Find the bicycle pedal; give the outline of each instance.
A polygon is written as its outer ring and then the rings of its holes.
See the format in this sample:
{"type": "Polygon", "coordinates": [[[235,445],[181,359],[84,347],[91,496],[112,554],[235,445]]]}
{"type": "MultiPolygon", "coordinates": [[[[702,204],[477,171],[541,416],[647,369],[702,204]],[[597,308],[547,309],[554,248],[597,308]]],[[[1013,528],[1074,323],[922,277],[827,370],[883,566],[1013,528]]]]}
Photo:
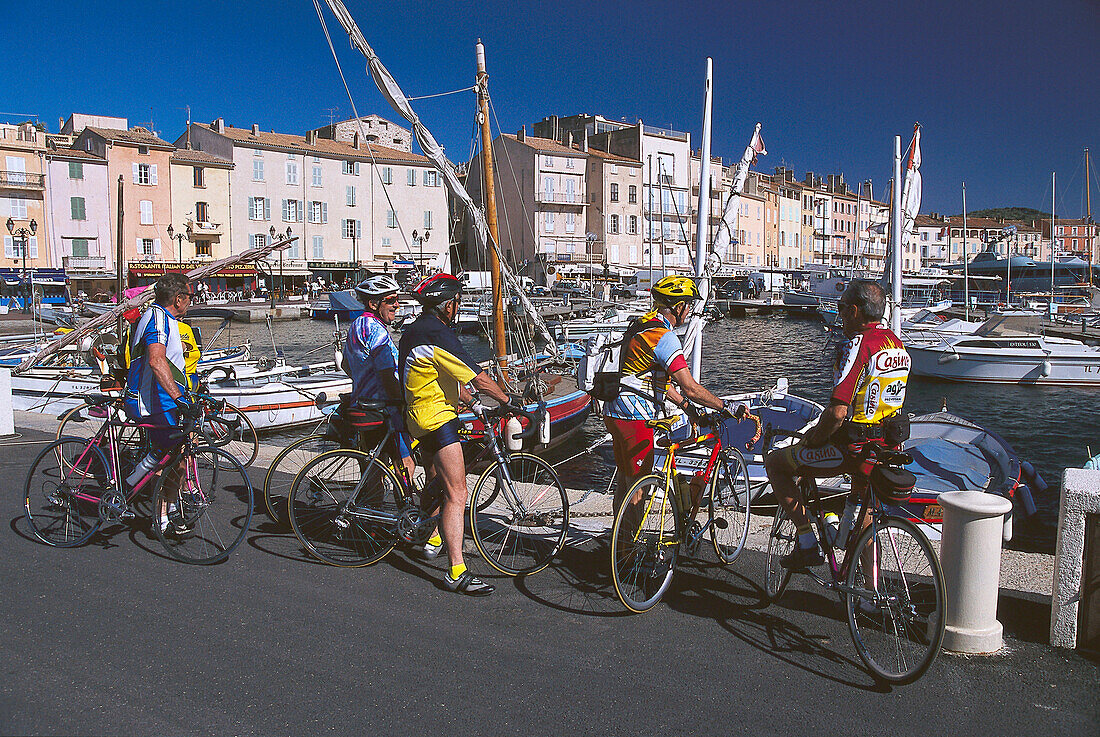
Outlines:
{"type": "Polygon", "coordinates": [[[135,512],[129,509],[123,511],[120,518],[125,521],[132,520],[136,518],[135,512]]]}
{"type": "Polygon", "coordinates": [[[713,520],[713,526],[720,530],[724,530],[728,528],[729,524],[727,520],[723,518],[717,517],[713,520]]]}

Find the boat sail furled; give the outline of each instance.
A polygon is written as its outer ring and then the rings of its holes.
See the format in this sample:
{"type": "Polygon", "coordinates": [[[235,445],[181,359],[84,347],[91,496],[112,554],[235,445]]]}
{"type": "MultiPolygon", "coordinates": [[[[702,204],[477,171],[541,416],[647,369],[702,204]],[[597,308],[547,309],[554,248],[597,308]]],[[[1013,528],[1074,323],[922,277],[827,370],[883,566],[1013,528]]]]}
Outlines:
{"type": "MultiPolygon", "coordinates": [[[[441,147],[413,109],[408,99],[367,41],[344,4],[341,0],[324,0],[348,35],[353,46],[363,54],[368,63],[368,70],[379,90],[395,110],[411,124],[417,142],[424,154],[442,174],[448,191],[461,202],[472,222],[476,241],[475,247],[484,252],[490,248],[496,253],[501,265],[501,275],[511,293],[517,296],[527,314],[547,341],[547,349],[555,356],[559,355],[559,350],[545,323],[502,258],[496,242],[490,237],[485,214],[477,207],[459,179],[454,166],[445,156],[441,147]]],[[[318,0],[313,0],[319,14],[318,0]]]]}

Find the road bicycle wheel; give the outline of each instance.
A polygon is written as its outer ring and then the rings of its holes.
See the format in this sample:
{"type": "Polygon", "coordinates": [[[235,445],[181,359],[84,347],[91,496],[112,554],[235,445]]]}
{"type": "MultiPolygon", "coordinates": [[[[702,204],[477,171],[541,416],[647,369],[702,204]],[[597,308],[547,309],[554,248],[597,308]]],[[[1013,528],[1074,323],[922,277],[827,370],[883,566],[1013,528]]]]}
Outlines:
{"type": "Polygon", "coordinates": [[[289,526],[287,515],[287,500],[296,476],[308,463],[321,454],[333,450],[339,449],[339,443],[335,440],[319,434],[314,434],[296,440],[278,453],[265,475],[263,487],[263,497],[265,510],[269,518],[279,526],[289,526]]]}
{"type": "Polygon", "coordinates": [[[202,446],[185,450],[175,467],[161,471],[152,502],[153,516],[152,524],[154,533],[172,556],[184,562],[199,564],[212,564],[224,561],[243,539],[248,530],[253,507],[253,491],[248,475],[239,461],[223,449],[202,446]],[[168,531],[162,530],[162,516],[167,515],[168,531]]]}
{"type": "Polygon", "coordinates": [[[867,593],[847,595],[847,613],[850,631],[859,656],[878,679],[895,684],[906,684],[918,680],[930,666],[938,654],[944,633],[946,606],[946,594],[941,568],[931,545],[926,536],[908,520],[895,517],[885,517],[864,529],[850,553],[854,557],[847,576],[847,587],[867,593]]]}
{"type": "Polygon", "coordinates": [[[391,470],[382,462],[356,450],[342,449],[324,453],[308,463],[296,477],[290,492],[288,508],[290,523],[296,535],[309,552],[321,560],[334,566],[357,567],[373,564],[387,555],[399,541],[397,520],[400,508],[398,482],[391,470]]]}
{"type": "Polygon", "coordinates": [[[727,565],[733,563],[741,553],[747,539],[751,508],[749,477],[746,463],[742,454],[735,448],[724,448],[718,457],[712,475],[709,504],[711,540],[719,560],[727,565]]]}
{"type": "Polygon", "coordinates": [[[789,582],[791,575],[791,571],[781,566],[781,559],[792,551],[796,542],[797,535],[795,526],[781,506],[777,506],[771,529],[766,556],[764,576],[764,591],[769,601],[775,602],[782,596],[789,582]]]}
{"type": "Polygon", "coordinates": [[[74,547],[89,540],[100,526],[99,501],[103,494],[113,490],[109,480],[109,468],[107,458],[100,449],[87,440],[74,438],[63,438],[46,447],[33,461],[25,483],[25,516],[32,532],[41,542],[58,547],[74,547]]]}
{"type": "Polygon", "coordinates": [[[245,467],[251,466],[258,454],[259,444],[257,432],[245,413],[233,405],[226,403],[223,409],[215,413],[207,415],[203,423],[203,428],[206,439],[210,446],[221,448],[237,459],[245,467]]]}
{"type": "Polygon", "coordinates": [[[637,480],[616,514],[612,530],[611,552],[613,581],[616,592],[624,606],[632,612],[641,613],[649,610],[661,599],[671,583],[681,539],[680,516],[676,495],[666,488],[666,479],[656,475],[650,475],[637,480]]]}
{"type": "Polygon", "coordinates": [[[545,568],[563,546],[568,531],[569,515],[568,500],[565,489],[553,468],[543,459],[527,453],[512,453],[505,464],[495,460],[478,479],[470,503],[470,529],[477,548],[488,563],[497,570],[508,575],[532,574],[545,568]]]}

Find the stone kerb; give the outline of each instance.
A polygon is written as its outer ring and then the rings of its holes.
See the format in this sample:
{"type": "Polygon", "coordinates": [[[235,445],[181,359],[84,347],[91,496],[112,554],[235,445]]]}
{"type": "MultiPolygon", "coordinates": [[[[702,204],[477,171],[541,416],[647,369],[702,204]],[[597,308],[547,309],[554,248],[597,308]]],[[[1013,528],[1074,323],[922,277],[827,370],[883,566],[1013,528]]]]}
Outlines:
{"type": "Polygon", "coordinates": [[[1066,469],[1063,476],[1060,500],[1060,512],[1053,584],[1050,641],[1056,647],[1075,648],[1077,644],[1077,630],[1083,568],[1086,514],[1100,514],[1100,471],[1076,469],[1066,469]]]}

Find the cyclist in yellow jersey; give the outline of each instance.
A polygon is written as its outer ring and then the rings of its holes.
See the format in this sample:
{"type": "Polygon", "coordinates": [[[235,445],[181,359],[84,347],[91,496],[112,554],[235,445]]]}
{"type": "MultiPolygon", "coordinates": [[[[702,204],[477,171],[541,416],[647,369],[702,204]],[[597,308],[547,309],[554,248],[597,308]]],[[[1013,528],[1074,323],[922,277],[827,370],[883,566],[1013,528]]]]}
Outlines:
{"type": "Polygon", "coordinates": [[[884,439],[883,422],[901,416],[910,364],[910,359],[900,339],[889,329],[880,325],[886,306],[886,292],[875,282],[853,281],[843,293],[838,306],[843,331],[848,340],[842,346],[834,368],[834,387],[828,406],[817,422],[799,442],[767,454],[765,467],[776,497],[797,528],[798,540],[795,549],[781,561],[784,567],[795,569],[821,564],[824,559],[794,479],[803,474],[826,477],[853,472],[854,453],[864,442],[884,439]]]}
{"type": "Polygon", "coordinates": [[[444,584],[452,591],[478,596],[490,595],[495,588],[468,572],[463,556],[464,516],[468,492],[457,408],[459,404],[474,405],[475,399],[465,385],[471,384],[504,406],[511,404],[508,395],[467,353],[451,326],[458,312],[462,283],[451,274],[437,274],[422,281],[413,292],[424,307],[421,315],[404,329],[399,345],[399,374],[405,390],[408,433],[418,439],[424,469],[440,478],[444,491],[440,524],[442,538],[436,533],[424,547],[425,557],[436,557],[445,542],[450,565],[444,584]]]}
{"type": "Polygon", "coordinates": [[[184,372],[189,390],[196,389],[197,366],[201,356],[201,346],[197,338],[197,333],[188,323],[180,321],[178,325],[183,350],[184,364],[184,372]]]}

